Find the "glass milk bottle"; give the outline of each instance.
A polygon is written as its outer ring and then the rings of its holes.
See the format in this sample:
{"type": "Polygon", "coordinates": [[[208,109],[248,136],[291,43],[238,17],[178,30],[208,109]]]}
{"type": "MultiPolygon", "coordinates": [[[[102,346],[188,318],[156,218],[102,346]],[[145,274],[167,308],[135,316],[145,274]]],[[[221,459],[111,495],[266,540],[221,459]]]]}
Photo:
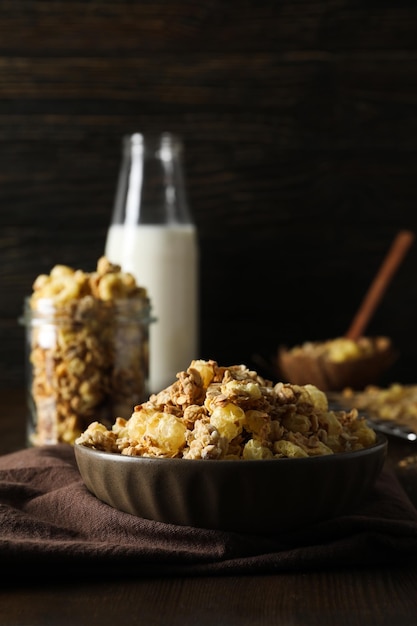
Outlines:
{"type": "Polygon", "coordinates": [[[198,359],[198,247],[196,226],[193,222],[187,202],[182,160],[183,145],[180,138],[172,134],[150,135],[136,133],[123,138],[123,154],[112,218],[106,239],[105,254],[110,261],[121,265],[123,271],[131,272],[139,283],[147,288],[156,321],[150,328],[149,389],[151,393],[157,393],[175,381],[177,372],[185,370],[193,359],[198,359]]]}

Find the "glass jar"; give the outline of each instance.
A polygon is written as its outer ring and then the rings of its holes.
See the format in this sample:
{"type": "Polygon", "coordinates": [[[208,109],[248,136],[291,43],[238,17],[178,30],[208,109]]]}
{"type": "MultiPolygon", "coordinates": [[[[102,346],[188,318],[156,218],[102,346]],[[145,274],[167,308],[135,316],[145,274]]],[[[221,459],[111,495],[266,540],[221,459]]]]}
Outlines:
{"type": "Polygon", "coordinates": [[[47,298],[41,298],[34,304],[29,297],[25,299],[23,316],[20,321],[25,326],[26,338],[26,367],[28,402],[30,408],[27,433],[27,443],[34,446],[62,443],[72,444],[92,421],[100,421],[110,428],[117,416],[130,419],[134,406],[148,399],[149,325],[152,321],[150,304],[147,297],[137,297],[123,300],[103,301],[87,296],[60,306],[47,298]]]}
{"type": "Polygon", "coordinates": [[[180,137],[170,133],[158,135],[136,133],[123,138],[123,152],[113,212],[105,246],[105,254],[111,262],[119,264],[123,271],[132,273],[138,282],[147,288],[157,321],[150,329],[150,368],[149,385],[151,393],[156,393],[175,382],[177,372],[185,370],[193,360],[199,358],[199,284],[199,257],[197,231],[188,205],[182,160],[183,146],[180,137]]]}

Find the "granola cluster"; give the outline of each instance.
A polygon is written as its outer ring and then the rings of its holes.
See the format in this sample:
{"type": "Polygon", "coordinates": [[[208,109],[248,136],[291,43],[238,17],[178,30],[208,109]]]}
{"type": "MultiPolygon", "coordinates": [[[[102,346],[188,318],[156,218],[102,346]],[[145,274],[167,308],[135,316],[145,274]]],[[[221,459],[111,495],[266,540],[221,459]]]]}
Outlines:
{"type": "Polygon", "coordinates": [[[367,385],[363,391],[356,391],[350,388],[345,388],[337,399],[343,404],[350,406],[354,404],[357,409],[365,411],[373,418],[394,423],[405,426],[417,434],[417,385],[412,384],[408,385],[404,385],[399,383],[392,383],[386,388],[373,385],[367,385]]]}
{"type": "Polygon", "coordinates": [[[97,421],[91,423],[75,442],[99,450],[134,456],[182,458],[187,459],[267,459],[287,457],[307,457],[351,451],[369,447],[376,442],[376,434],[358,414],[357,410],[329,410],[327,396],[314,385],[301,386],[279,382],[275,385],[242,365],[220,366],[213,360],[193,360],[187,370],[177,374],[177,380],[170,386],[135,407],[130,419],[117,417],[111,429],[97,421]]]}
{"type": "Polygon", "coordinates": [[[340,363],[348,361],[352,361],[366,357],[370,357],[384,350],[388,349],[391,344],[390,339],[386,337],[361,337],[357,340],[353,340],[345,337],[339,337],[327,340],[320,342],[306,342],[301,345],[292,347],[290,351],[293,355],[305,354],[317,359],[324,358],[335,363],[340,363]]]}
{"type": "Polygon", "coordinates": [[[31,369],[31,399],[33,406],[33,421],[30,434],[31,444],[36,445],[64,442],[72,444],[93,419],[99,419],[110,425],[115,413],[128,417],[134,405],[147,397],[148,362],[149,358],[148,333],[150,306],[146,289],[137,285],[133,276],[103,257],[98,260],[96,271],[89,273],[62,265],[55,265],[49,275],[38,275],[33,285],[33,293],[27,301],[24,321],[27,328],[29,358],[31,369]]]}

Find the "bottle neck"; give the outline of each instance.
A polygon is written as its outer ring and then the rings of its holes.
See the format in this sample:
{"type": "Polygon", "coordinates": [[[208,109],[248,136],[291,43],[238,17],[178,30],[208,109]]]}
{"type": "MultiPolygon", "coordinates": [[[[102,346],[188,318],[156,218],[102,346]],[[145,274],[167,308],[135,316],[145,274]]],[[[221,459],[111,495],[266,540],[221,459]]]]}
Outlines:
{"type": "Polygon", "coordinates": [[[169,133],[164,133],[160,135],[147,135],[135,133],[123,138],[123,158],[119,176],[113,213],[112,224],[136,225],[141,224],[168,225],[193,223],[187,200],[182,161],[183,147],[181,139],[177,136],[169,133]]]}

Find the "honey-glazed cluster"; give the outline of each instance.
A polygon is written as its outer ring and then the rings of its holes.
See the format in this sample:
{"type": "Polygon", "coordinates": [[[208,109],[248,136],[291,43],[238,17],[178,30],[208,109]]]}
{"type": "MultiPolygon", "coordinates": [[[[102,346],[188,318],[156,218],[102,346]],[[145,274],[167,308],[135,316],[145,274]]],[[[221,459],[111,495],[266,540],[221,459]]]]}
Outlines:
{"type": "Polygon", "coordinates": [[[301,386],[279,382],[274,384],[243,365],[219,366],[215,360],[193,360],[187,370],[177,374],[177,380],[170,386],[135,407],[130,419],[117,417],[110,430],[98,421],[92,422],[75,442],[99,450],[135,456],[201,459],[250,460],[289,457],[310,457],[363,449],[376,443],[376,434],[356,409],[335,411],[329,409],[327,396],[314,385],[301,386]]]}
{"type": "Polygon", "coordinates": [[[57,264],[49,273],[36,277],[28,304],[26,324],[29,332],[29,357],[31,368],[31,395],[35,413],[30,442],[35,445],[64,442],[72,444],[93,419],[98,416],[110,426],[115,412],[129,417],[134,404],[144,400],[148,395],[147,384],[149,351],[148,332],[150,305],[146,289],[138,285],[132,274],[121,271],[121,266],[110,263],[105,256],[98,260],[96,271],[88,272],[57,264]]]}
{"type": "Polygon", "coordinates": [[[341,363],[374,356],[390,348],[391,342],[388,337],[360,337],[356,340],[350,339],[346,337],[339,337],[323,341],[319,341],[315,342],[309,341],[290,349],[290,353],[294,355],[306,355],[318,359],[323,358],[335,363],[341,363]]]}

